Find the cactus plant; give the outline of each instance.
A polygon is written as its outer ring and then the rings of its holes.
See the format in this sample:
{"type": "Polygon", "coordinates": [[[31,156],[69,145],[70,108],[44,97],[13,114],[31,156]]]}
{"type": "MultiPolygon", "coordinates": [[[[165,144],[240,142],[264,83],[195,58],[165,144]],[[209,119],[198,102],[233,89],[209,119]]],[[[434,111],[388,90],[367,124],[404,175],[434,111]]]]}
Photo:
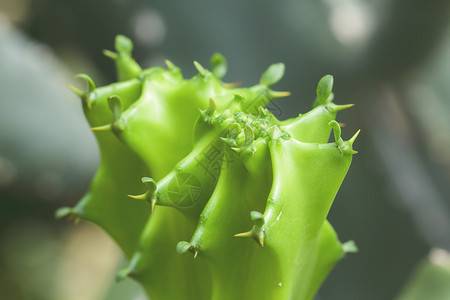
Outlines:
{"type": "Polygon", "coordinates": [[[272,98],[288,96],[287,92],[274,91],[269,87],[283,78],[284,64],[273,64],[265,71],[257,85],[245,89],[222,81],[228,64],[221,54],[213,54],[210,71],[194,61],[198,74],[188,80],[184,78],[179,68],[167,60],[167,68],[155,67],[143,70],[131,56],[132,44],[128,38],[118,35],[115,46],[117,52],[105,51],[116,63],[118,82],[99,88],[89,76],[82,74],[76,76],[88,82],[87,92],[71,87],[81,98],[85,115],[97,139],[101,156],[100,165],[88,192],[74,208],[63,207],[56,212],[57,217],[79,218],[99,225],[116,241],[129,261],[129,266],[118,273],[118,280],[129,276],[141,283],[151,299],[312,299],[322,282],[333,267],[346,253],[356,249],[352,241],[341,244],[326,217],[355,153],[352,146],[359,132],[347,141],[342,140],[340,126],[335,120],[337,112],[352,106],[333,104],[333,76],[327,75],[319,81],[312,111],[292,119],[281,121],[264,108],[272,98]],[[327,143],[332,130],[335,142],[327,143]]]}

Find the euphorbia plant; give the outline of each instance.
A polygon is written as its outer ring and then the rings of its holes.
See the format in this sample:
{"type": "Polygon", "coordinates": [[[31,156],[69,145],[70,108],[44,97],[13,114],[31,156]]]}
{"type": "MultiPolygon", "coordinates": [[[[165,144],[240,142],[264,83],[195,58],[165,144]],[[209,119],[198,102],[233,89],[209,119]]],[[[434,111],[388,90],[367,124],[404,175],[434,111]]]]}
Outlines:
{"type": "Polygon", "coordinates": [[[314,107],[310,112],[288,120],[280,121],[264,107],[272,98],[288,96],[287,92],[274,91],[270,87],[282,78],[285,66],[280,63],[272,65],[265,71],[257,85],[247,88],[240,88],[220,80],[226,73],[226,60],[218,53],[211,58],[211,72],[195,62],[198,74],[190,79],[184,79],[179,68],[167,60],[167,69],[155,67],[144,70],[131,58],[132,44],[124,35],[115,39],[117,52],[105,51],[116,63],[119,82],[98,88],[88,75],[77,75],[88,82],[88,91],[73,89],[81,97],[85,115],[97,138],[101,156],[99,169],[86,196],[74,208],[61,208],[57,213],[58,217],[68,216],[89,221],[99,225],[117,242],[129,260],[129,266],[118,273],[118,278],[131,277],[140,282],[152,299],[311,299],[333,266],[349,251],[356,250],[352,242],[341,244],[326,217],[337,192],[349,168],[354,151],[352,146],[357,134],[345,142],[341,137],[341,130],[335,118],[338,111],[352,106],[333,104],[333,76],[327,75],[319,81],[314,107]],[[334,134],[334,142],[328,143],[331,130],[334,134]]]}

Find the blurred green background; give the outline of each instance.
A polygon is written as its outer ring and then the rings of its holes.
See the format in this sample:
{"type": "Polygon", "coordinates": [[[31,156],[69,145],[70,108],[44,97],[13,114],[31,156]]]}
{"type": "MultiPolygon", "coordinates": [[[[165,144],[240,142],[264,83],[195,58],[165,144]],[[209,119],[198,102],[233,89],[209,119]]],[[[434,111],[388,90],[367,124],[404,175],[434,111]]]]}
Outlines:
{"type": "Polygon", "coordinates": [[[395,299],[403,292],[403,299],[450,299],[448,292],[425,297],[414,290],[428,282],[420,279],[436,267],[446,267],[429,293],[438,291],[440,286],[449,285],[450,217],[450,0],[341,0],[223,1],[27,0],[1,0],[0,5],[0,299],[15,300],[145,300],[140,288],[130,279],[115,285],[114,273],[122,262],[121,253],[101,230],[83,222],[77,225],[53,219],[56,207],[75,204],[87,189],[99,161],[95,141],[83,117],[79,100],[68,91],[67,84],[74,83],[73,74],[80,72],[91,74],[97,85],[109,84],[115,77],[113,63],[101,54],[103,49],[113,49],[115,34],[125,34],[135,42],[134,57],[145,67],[163,64],[165,57],[180,66],[187,78],[194,74],[193,59],[207,66],[211,54],[218,51],[228,59],[229,69],[225,81],[239,81],[246,85],[255,83],[269,64],[282,61],[287,65],[285,77],[277,86],[277,90],[290,90],[293,96],[275,101],[270,108],[281,120],[308,111],[314,98],[316,82],[327,73],[335,76],[335,102],[339,104],[356,103],[355,108],[338,114],[339,121],[345,123],[343,138],[349,138],[359,127],[363,130],[356,144],[357,155],[328,217],[343,241],[354,238],[360,250],[358,254],[348,256],[331,274],[319,292],[317,300],[395,299]],[[433,247],[428,261],[423,261],[433,247]]]}

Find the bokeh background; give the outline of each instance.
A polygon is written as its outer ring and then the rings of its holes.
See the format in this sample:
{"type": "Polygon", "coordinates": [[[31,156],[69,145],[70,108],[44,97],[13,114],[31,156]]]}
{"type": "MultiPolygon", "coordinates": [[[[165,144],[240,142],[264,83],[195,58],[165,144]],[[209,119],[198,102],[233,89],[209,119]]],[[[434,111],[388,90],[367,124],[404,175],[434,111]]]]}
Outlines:
{"type": "Polygon", "coordinates": [[[275,87],[279,90],[290,90],[293,96],[273,102],[271,108],[282,120],[310,110],[315,94],[316,83],[325,73],[335,76],[335,102],[339,104],[355,103],[355,108],[339,113],[338,120],[344,123],[343,136],[347,139],[359,128],[362,132],[356,143],[357,155],[328,217],[343,241],[354,239],[361,252],[349,256],[336,267],[319,292],[317,299],[400,299],[400,294],[420,280],[420,268],[449,265],[450,228],[450,0],[339,0],[225,1],[25,0],[0,0],[0,299],[17,300],[60,300],[145,299],[138,285],[130,280],[114,284],[114,271],[123,263],[121,253],[99,228],[82,222],[78,225],[54,219],[54,210],[61,206],[75,204],[87,189],[98,163],[98,155],[94,138],[83,118],[80,101],[67,88],[68,83],[80,84],[73,79],[73,74],[80,72],[91,74],[98,86],[114,82],[115,74],[112,62],[101,54],[103,49],[112,49],[115,34],[125,34],[135,42],[134,57],[145,67],[161,65],[166,57],[182,68],[185,78],[194,75],[193,59],[207,66],[211,54],[217,51],[227,56],[229,69],[225,80],[254,84],[269,64],[283,61],[287,67],[284,79],[275,87]]]}

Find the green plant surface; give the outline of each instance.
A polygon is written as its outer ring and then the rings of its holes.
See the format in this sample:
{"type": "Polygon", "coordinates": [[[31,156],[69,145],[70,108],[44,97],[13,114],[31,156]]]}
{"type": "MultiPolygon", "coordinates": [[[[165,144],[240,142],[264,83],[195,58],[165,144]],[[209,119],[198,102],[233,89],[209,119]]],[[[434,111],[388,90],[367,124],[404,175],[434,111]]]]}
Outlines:
{"type": "Polygon", "coordinates": [[[435,248],[431,250],[431,251],[429,256],[418,263],[396,300],[418,300],[422,299],[435,300],[439,300],[450,299],[450,253],[443,249],[435,248]]]}
{"type": "Polygon", "coordinates": [[[285,66],[281,63],[273,64],[263,73],[258,84],[246,89],[221,81],[227,70],[227,62],[221,54],[214,54],[210,62],[211,72],[194,61],[198,74],[188,80],[184,78],[179,68],[167,60],[167,69],[158,67],[142,70],[131,56],[132,42],[124,36],[117,36],[116,52],[104,51],[116,64],[119,82],[97,88],[90,76],[78,75],[89,83],[87,92],[72,88],[81,97],[85,115],[99,143],[101,162],[88,193],[74,208],[61,208],[56,216],[83,219],[99,225],[117,242],[129,259],[129,265],[118,273],[118,279],[130,277],[140,282],[151,299],[312,299],[326,276],[345,253],[357,250],[353,243],[341,244],[326,217],[355,153],[353,144],[359,132],[346,142],[342,139],[340,126],[335,120],[337,112],[352,106],[333,104],[333,76],[327,75],[319,81],[312,111],[292,119],[281,121],[264,108],[272,98],[289,96],[288,92],[273,91],[270,87],[283,77],[285,66]],[[327,143],[332,130],[335,142],[327,143]]]}

